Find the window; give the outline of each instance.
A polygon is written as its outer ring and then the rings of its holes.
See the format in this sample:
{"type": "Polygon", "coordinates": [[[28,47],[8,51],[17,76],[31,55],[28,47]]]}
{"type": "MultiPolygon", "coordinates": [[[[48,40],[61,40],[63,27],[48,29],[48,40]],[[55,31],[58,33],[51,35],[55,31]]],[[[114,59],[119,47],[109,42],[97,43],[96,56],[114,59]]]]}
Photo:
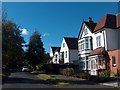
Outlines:
{"type": "Polygon", "coordinates": [[[97,36],[99,37],[96,37],[96,41],[97,47],[101,46],[101,36],[97,36]]]}
{"type": "Polygon", "coordinates": [[[65,43],[63,43],[63,47],[65,47],[65,43]]]}
{"type": "Polygon", "coordinates": [[[88,38],[85,38],[85,49],[88,49],[89,47],[88,38]]]}
{"type": "Polygon", "coordinates": [[[83,50],[84,50],[84,40],[80,42],[80,51],[83,50]]]}
{"type": "Polygon", "coordinates": [[[88,69],[90,69],[90,61],[88,61],[88,69]]]}
{"type": "Polygon", "coordinates": [[[86,66],[84,65],[86,65],[85,62],[80,62],[79,66],[80,64],[80,69],[85,69],[86,66]]]}
{"type": "Polygon", "coordinates": [[[65,57],[67,58],[67,50],[65,53],[65,57]]]}
{"type": "Polygon", "coordinates": [[[91,63],[91,69],[96,69],[96,65],[95,60],[92,60],[91,63]]]}
{"type": "Polygon", "coordinates": [[[85,30],[84,28],[84,35],[87,35],[88,33],[87,27],[85,30]]]}
{"type": "Polygon", "coordinates": [[[86,59],[84,58],[86,57],[79,57],[79,58],[81,61],[86,59]]]}
{"type": "Polygon", "coordinates": [[[115,68],[116,64],[116,57],[114,56],[112,56],[112,64],[115,68]]]}

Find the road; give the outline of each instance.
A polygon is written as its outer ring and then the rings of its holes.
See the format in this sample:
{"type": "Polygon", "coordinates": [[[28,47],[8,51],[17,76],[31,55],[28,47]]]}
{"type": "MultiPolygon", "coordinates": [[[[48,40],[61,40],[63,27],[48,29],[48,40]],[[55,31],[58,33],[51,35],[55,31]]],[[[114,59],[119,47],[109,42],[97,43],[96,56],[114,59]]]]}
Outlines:
{"type": "Polygon", "coordinates": [[[81,80],[79,84],[75,84],[67,86],[62,87],[58,86],[56,86],[45,81],[41,80],[37,77],[29,73],[25,72],[15,72],[17,73],[12,73],[9,78],[4,81],[2,85],[3,90],[7,88],[10,88],[8,89],[13,88],[25,88],[23,89],[27,88],[25,89],[30,88],[37,88],[35,89],[40,88],[109,88],[109,90],[113,90],[113,87],[111,87],[95,84],[91,83],[87,84],[84,82],[82,82],[81,80]]]}
{"type": "Polygon", "coordinates": [[[51,86],[51,88],[55,87],[51,84],[45,81],[41,80],[37,77],[27,72],[15,72],[17,73],[12,73],[9,78],[4,81],[2,87],[3,88],[50,88],[51,86]]]}

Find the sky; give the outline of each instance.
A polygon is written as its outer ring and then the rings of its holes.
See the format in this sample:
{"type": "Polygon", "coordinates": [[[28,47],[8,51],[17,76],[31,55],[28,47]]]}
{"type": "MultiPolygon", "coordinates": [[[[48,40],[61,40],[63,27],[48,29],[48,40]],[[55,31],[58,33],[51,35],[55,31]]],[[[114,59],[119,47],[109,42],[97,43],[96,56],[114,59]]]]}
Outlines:
{"type": "Polygon", "coordinates": [[[118,3],[116,2],[3,2],[2,4],[4,9],[7,13],[7,17],[8,19],[13,21],[14,22],[19,26],[20,26],[20,30],[22,31],[22,35],[27,44],[28,42],[29,44],[29,39],[35,30],[38,30],[41,35],[41,36],[44,46],[46,52],[50,52],[50,47],[53,46],[61,46],[61,44],[63,37],[78,37],[78,34],[80,30],[81,25],[83,20],[87,21],[89,17],[93,17],[92,18],[94,22],[98,22],[104,15],[109,14],[117,14],[118,12],[118,3]]]}

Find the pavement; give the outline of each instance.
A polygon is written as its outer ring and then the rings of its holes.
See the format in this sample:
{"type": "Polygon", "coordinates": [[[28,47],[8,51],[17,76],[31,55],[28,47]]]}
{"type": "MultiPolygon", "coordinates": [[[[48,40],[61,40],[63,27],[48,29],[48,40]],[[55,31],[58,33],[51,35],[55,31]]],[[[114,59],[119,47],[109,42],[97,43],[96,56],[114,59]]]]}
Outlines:
{"type": "MultiPolygon", "coordinates": [[[[100,85],[110,86],[114,87],[118,87],[118,82],[116,81],[109,81],[111,82],[100,83],[100,85]]],[[[120,88],[120,85],[119,86],[120,88]]]]}

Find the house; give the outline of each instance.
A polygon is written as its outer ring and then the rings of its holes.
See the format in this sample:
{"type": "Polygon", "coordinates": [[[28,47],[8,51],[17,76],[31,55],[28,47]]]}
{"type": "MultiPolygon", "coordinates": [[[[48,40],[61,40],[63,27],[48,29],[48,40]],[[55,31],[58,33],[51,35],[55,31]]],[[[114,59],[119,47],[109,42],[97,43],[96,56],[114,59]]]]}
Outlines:
{"type": "Polygon", "coordinates": [[[51,61],[50,63],[57,64],[59,64],[60,56],[60,47],[51,47],[50,53],[51,61]]]}
{"type": "Polygon", "coordinates": [[[68,63],[74,63],[78,61],[78,39],[77,38],[65,37],[64,37],[62,41],[60,52],[60,63],[65,63],[63,64],[68,63]]]}
{"type": "Polygon", "coordinates": [[[78,43],[79,43],[78,46],[79,47],[81,48],[78,48],[79,52],[80,61],[84,60],[80,58],[84,55],[87,58],[83,61],[85,61],[85,64],[83,64],[79,67],[86,67],[86,68],[82,70],[88,70],[91,75],[98,75],[98,71],[105,69],[115,73],[117,72],[117,69],[120,69],[120,54],[119,56],[120,49],[120,45],[119,38],[118,38],[120,34],[120,21],[118,19],[120,18],[120,14],[114,15],[110,14],[106,14],[101,20],[96,23],[96,26],[94,23],[94,29],[93,27],[91,32],[89,32],[91,28],[85,29],[85,25],[87,27],[92,27],[93,25],[88,26],[88,25],[84,23],[82,26],[79,36],[78,43]],[[86,45],[85,39],[84,42],[84,46],[81,45],[81,42],[83,38],[83,36],[88,38],[89,37],[87,36],[91,37],[91,41],[89,40],[90,39],[86,40],[88,43],[88,45],[86,45]],[[85,49],[86,46],[88,46],[92,47],[88,49],[87,48],[87,52],[85,49]],[[88,54],[83,54],[86,52],[88,54]],[[86,33],[87,32],[86,36],[84,33],[86,33]],[[83,50],[81,49],[84,48],[83,50]],[[89,44],[90,43],[92,44],[89,44]],[[81,51],[83,52],[80,52],[81,51]]]}
{"type": "Polygon", "coordinates": [[[80,68],[79,69],[83,71],[87,71],[88,69],[88,57],[90,53],[93,49],[93,31],[96,25],[96,22],[95,24],[90,16],[88,20],[89,21],[83,21],[82,24],[78,37],[78,54],[80,62],[80,68]]]}
{"type": "Polygon", "coordinates": [[[119,69],[120,69],[119,62],[120,64],[120,59],[118,53],[119,55],[120,50],[119,41],[120,29],[117,27],[119,27],[118,18],[120,18],[120,14],[116,15],[108,14],[104,16],[97,24],[94,30],[94,37],[93,42],[94,40],[93,47],[94,47],[92,52],[91,51],[91,55],[90,58],[96,56],[95,59],[96,57],[97,66],[96,64],[96,69],[93,70],[93,72],[96,72],[97,70],[106,69],[111,71],[112,74],[113,72],[116,73],[118,68],[119,69]],[[102,54],[99,53],[98,55],[97,52],[98,54],[97,50],[96,49],[98,49],[98,48],[102,48],[101,49],[102,54]],[[95,52],[95,54],[93,56],[92,54],[94,51],[95,52]],[[96,51],[96,53],[95,51],[95,49],[96,51]]]}

